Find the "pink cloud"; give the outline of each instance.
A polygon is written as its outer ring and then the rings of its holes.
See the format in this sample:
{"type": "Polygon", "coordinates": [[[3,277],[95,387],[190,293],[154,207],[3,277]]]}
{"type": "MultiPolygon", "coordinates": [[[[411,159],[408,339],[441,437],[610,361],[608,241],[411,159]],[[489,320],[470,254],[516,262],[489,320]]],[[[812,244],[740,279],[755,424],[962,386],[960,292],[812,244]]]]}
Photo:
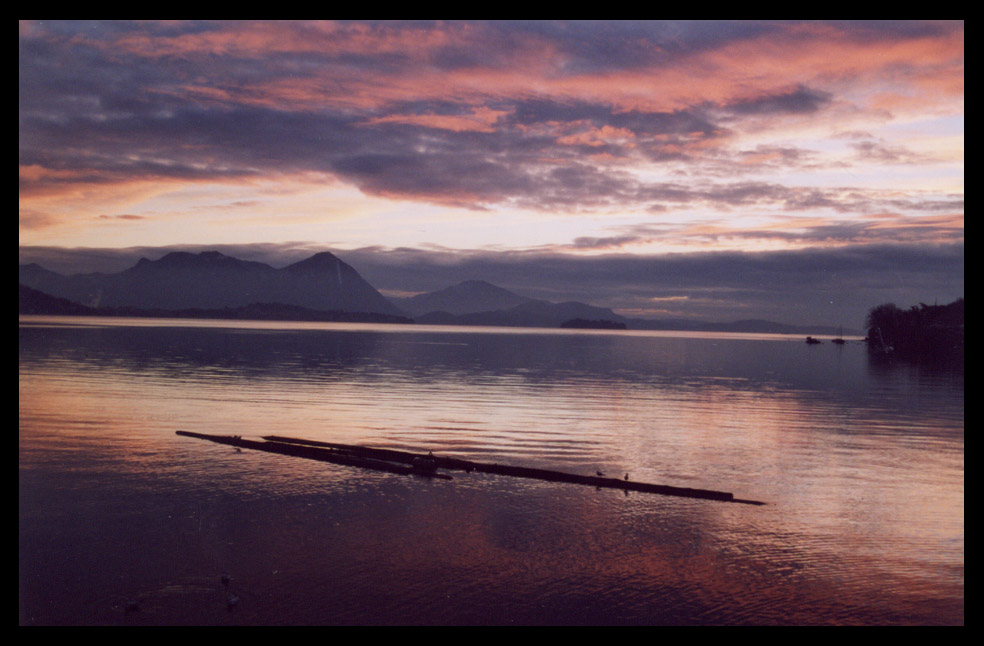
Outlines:
{"type": "Polygon", "coordinates": [[[106,220],[142,220],[147,219],[143,216],[132,214],[128,214],[110,215],[102,214],[96,217],[99,219],[106,220]]]}
{"type": "MultiPolygon", "coordinates": [[[[825,24],[778,25],[768,35],[729,42],[716,49],[702,50],[661,63],[620,70],[610,69],[570,72],[568,55],[546,37],[528,32],[511,33],[508,48],[488,46],[489,26],[464,23],[421,25],[273,21],[219,23],[216,28],[178,35],[125,34],[114,39],[97,42],[80,35],[75,39],[111,52],[150,58],[244,57],[257,59],[263,67],[276,64],[273,54],[306,53],[324,57],[323,64],[300,67],[284,66],[278,80],[258,76],[256,81],[236,87],[232,80],[203,77],[204,82],[187,85],[203,98],[263,105],[313,109],[329,106],[381,107],[389,103],[410,100],[437,100],[480,103],[497,98],[547,97],[609,103],[623,110],[673,111],[699,104],[726,104],[784,91],[805,84],[822,88],[856,83],[865,91],[878,91],[871,107],[880,108],[904,100],[930,102],[963,94],[963,30],[918,38],[861,40],[850,32],[825,24]],[[433,57],[449,46],[479,52],[474,65],[435,66],[433,57]],[[342,61],[342,54],[374,61],[395,55],[392,65],[364,65],[342,61]]],[[[474,128],[468,120],[417,116],[402,118],[453,130],[474,128]]],[[[33,29],[28,22],[21,31],[33,29]]]]}
{"type": "Polygon", "coordinates": [[[609,143],[615,142],[624,145],[631,145],[631,141],[635,138],[635,134],[631,131],[627,129],[614,127],[606,125],[600,128],[593,128],[558,138],[557,142],[562,144],[575,145],[583,145],[595,147],[603,146],[609,143]]]}
{"type": "Polygon", "coordinates": [[[410,115],[390,115],[368,120],[365,125],[373,125],[385,123],[399,123],[422,126],[459,132],[464,131],[487,132],[495,132],[494,126],[497,120],[510,113],[504,110],[494,110],[483,107],[476,107],[467,115],[444,115],[432,114],[410,115]]]}

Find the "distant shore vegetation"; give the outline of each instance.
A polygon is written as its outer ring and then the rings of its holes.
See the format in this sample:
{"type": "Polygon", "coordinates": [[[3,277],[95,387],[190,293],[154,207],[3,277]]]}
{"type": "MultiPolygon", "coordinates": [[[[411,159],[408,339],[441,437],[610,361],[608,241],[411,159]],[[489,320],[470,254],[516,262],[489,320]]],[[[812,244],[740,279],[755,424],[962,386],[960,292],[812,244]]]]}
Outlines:
{"type": "Polygon", "coordinates": [[[866,319],[868,347],[872,352],[890,354],[903,357],[924,360],[962,360],[964,352],[964,299],[960,298],[947,305],[927,305],[922,303],[904,310],[891,303],[882,304],[872,309],[866,319]]]}
{"type": "Polygon", "coordinates": [[[589,320],[578,318],[562,322],[560,327],[570,329],[595,329],[618,330],[626,330],[628,326],[624,323],[608,320],[589,320]]]}

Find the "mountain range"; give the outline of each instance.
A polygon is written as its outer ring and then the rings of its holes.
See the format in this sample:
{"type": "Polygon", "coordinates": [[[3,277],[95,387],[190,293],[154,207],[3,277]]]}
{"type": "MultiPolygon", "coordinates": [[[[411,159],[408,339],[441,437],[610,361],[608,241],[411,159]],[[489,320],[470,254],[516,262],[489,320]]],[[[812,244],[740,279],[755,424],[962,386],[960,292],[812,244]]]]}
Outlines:
{"type": "Polygon", "coordinates": [[[172,252],[155,261],[142,258],[135,266],[116,274],[91,273],[66,276],[49,271],[36,264],[20,266],[19,283],[50,295],[95,308],[132,308],[152,310],[216,309],[241,307],[261,303],[289,305],[319,311],[356,312],[400,316],[404,314],[360,276],[356,270],[328,252],[319,253],[307,259],[280,269],[262,263],[237,259],[217,252],[190,253],[172,252]]]}
{"type": "Polygon", "coordinates": [[[329,252],[320,252],[307,259],[279,269],[263,263],[241,260],[213,251],[198,253],[172,252],[155,261],[143,258],[134,266],[119,273],[59,274],[35,264],[19,266],[21,314],[82,314],[134,316],[179,316],[205,318],[411,322],[426,324],[544,327],[559,327],[572,321],[597,322],[599,326],[624,325],[630,329],[833,334],[837,329],[795,326],[758,320],[717,323],[681,319],[669,320],[627,319],[608,309],[573,301],[558,303],[525,297],[482,280],[470,280],[440,290],[406,298],[386,299],[353,268],[329,252]]]}

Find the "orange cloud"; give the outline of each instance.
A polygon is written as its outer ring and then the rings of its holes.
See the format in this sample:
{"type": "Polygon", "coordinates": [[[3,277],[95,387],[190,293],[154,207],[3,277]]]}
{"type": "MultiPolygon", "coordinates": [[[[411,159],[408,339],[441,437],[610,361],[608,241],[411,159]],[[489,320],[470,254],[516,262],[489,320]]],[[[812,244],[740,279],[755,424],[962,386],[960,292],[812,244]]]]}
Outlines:
{"type": "Polygon", "coordinates": [[[432,114],[410,115],[389,115],[368,120],[365,125],[373,125],[385,123],[400,123],[454,131],[495,132],[494,124],[501,117],[510,113],[509,111],[501,110],[495,110],[483,107],[476,107],[467,115],[446,115],[432,114]]]}
{"type": "Polygon", "coordinates": [[[603,146],[610,143],[619,143],[625,145],[631,145],[631,140],[635,139],[635,134],[631,131],[627,129],[614,127],[606,125],[601,128],[595,128],[558,138],[557,142],[562,144],[573,145],[584,145],[596,147],[603,146]]]}
{"type": "Polygon", "coordinates": [[[37,164],[19,165],[19,178],[24,181],[31,182],[37,182],[48,179],[57,179],[61,180],[79,177],[81,171],[69,170],[61,170],[49,169],[37,164]]]}

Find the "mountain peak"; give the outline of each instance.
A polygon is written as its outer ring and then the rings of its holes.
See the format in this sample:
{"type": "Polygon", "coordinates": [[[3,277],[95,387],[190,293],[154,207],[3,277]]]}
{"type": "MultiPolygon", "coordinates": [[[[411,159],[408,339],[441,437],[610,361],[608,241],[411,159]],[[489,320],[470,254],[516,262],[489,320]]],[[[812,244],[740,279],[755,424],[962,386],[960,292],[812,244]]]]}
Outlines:
{"type": "Polygon", "coordinates": [[[139,273],[177,271],[202,271],[209,272],[248,271],[252,272],[272,270],[271,266],[251,260],[241,260],[217,251],[203,251],[199,253],[193,253],[189,251],[173,251],[156,260],[149,260],[143,257],[132,267],[126,271],[139,273]]]}
{"type": "Polygon", "coordinates": [[[262,264],[242,260],[223,254],[217,251],[205,251],[198,253],[179,251],[174,251],[168,253],[156,261],[151,261],[143,256],[134,267],[147,269],[151,267],[168,268],[197,268],[239,267],[262,264]]]}
{"type": "Polygon", "coordinates": [[[416,316],[435,311],[442,311],[456,315],[511,308],[531,300],[483,280],[467,280],[434,292],[417,295],[403,302],[402,306],[416,316]]]}
{"type": "Polygon", "coordinates": [[[285,267],[287,271],[304,270],[327,270],[325,269],[335,270],[344,263],[333,254],[327,251],[323,251],[315,254],[308,258],[285,267]]]}

